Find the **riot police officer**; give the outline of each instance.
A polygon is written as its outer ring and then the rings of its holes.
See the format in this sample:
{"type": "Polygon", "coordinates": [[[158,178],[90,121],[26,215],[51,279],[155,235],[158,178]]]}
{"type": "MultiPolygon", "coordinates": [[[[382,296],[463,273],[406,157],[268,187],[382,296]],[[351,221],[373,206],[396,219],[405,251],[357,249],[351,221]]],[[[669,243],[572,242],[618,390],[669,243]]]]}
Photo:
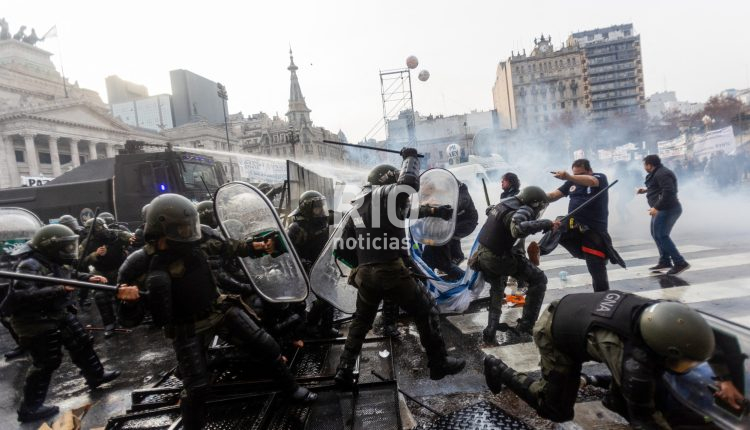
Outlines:
{"type": "Polygon", "coordinates": [[[316,399],[316,395],[303,387],[298,386],[287,366],[276,341],[257,325],[244,303],[236,297],[220,295],[210,269],[207,256],[211,254],[222,254],[226,256],[257,257],[273,252],[277,244],[273,240],[255,241],[224,240],[214,237],[203,241],[196,207],[187,198],[174,194],[162,194],[149,204],[145,229],[147,244],[144,248],[130,255],[119,272],[120,299],[129,301],[138,300],[139,296],[136,285],[140,278],[149,292],[147,302],[155,324],[165,326],[165,333],[172,341],[184,387],[181,403],[183,423],[187,430],[201,429],[205,418],[205,404],[209,396],[210,385],[206,354],[208,341],[215,335],[261,359],[270,369],[274,378],[293,399],[300,402],[309,402],[316,399]]]}
{"type": "Polygon", "coordinates": [[[108,212],[103,212],[99,214],[99,218],[103,219],[106,225],[109,229],[118,230],[122,230],[127,232],[131,232],[129,228],[126,224],[122,223],[116,221],[114,215],[108,212]]]}
{"type": "MultiPolygon", "coordinates": [[[[304,192],[300,197],[298,207],[290,214],[293,221],[287,229],[287,234],[295,248],[308,275],[313,265],[322,251],[329,237],[329,229],[330,221],[325,196],[314,190],[304,192]]],[[[307,317],[308,327],[313,327],[315,334],[321,337],[330,338],[340,337],[340,332],[333,327],[334,311],[333,307],[318,297],[313,303],[307,317]]]]}
{"type": "Polygon", "coordinates": [[[199,202],[196,206],[199,216],[200,222],[202,225],[206,225],[214,229],[218,229],[218,222],[215,215],[214,210],[214,206],[213,201],[208,200],[199,202]]]}
{"type": "Polygon", "coordinates": [[[79,237],[83,237],[84,231],[85,231],[84,227],[80,226],[77,219],[69,214],[65,214],[59,218],[58,223],[67,227],[71,229],[75,233],[79,235],[79,237]]]}
{"type": "Polygon", "coordinates": [[[613,290],[593,293],[571,294],[551,303],[534,327],[534,340],[541,356],[542,379],[535,380],[510,368],[501,360],[491,356],[485,358],[485,374],[488,387],[495,393],[499,392],[504,384],[536,410],[543,417],[559,423],[570,420],[574,417],[574,407],[580,382],[582,363],[592,360],[606,364],[612,376],[612,384],[602,404],[626,418],[634,429],[670,429],[657,406],[655,389],[664,371],[683,374],[712,356],[715,344],[714,334],[707,322],[695,311],[681,303],[653,300],[613,290]]]}
{"type": "Polygon", "coordinates": [[[552,230],[554,224],[551,220],[538,219],[548,204],[547,196],[541,188],[534,186],[527,186],[517,195],[503,200],[489,210],[487,219],[478,236],[479,245],[470,262],[474,269],[481,272],[490,284],[490,306],[487,326],[483,331],[483,340],[488,343],[496,343],[496,331],[504,328],[499,324],[505,295],[504,292],[509,275],[528,284],[528,289],[522,315],[514,331],[522,335],[530,335],[541,308],[546,289],[547,279],[543,271],[532,264],[522,252],[514,252],[514,245],[517,240],[540,231],[552,230]]]}
{"type": "MultiPolygon", "coordinates": [[[[75,314],[71,312],[70,293],[74,288],[64,286],[43,284],[31,281],[13,281],[8,299],[10,303],[11,324],[19,338],[19,343],[32,355],[32,364],[27,373],[22,402],[18,412],[18,420],[23,422],[39,420],[56,414],[59,407],[43,405],[52,374],[60,365],[62,358],[62,345],[67,349],[74,364],[79,367],[90,388],[95,388],[118,377],[119,371],[105,371],[93,347],[91,338],[85,331],[75,314]]],[[[67,227],[57,224],[41,227],[26,246],[15,252],[21,258],[15,267],[16,272],[45,276],[49,275],[62,278],[76,278],[93,282],[106,283],[107,279],[101,276],[85,274],[73,274],[67,265],[76,263],[79,237],[67,227]]]]}
{"type": "MultiPolygon", "coordinates": [[[[80,252],[83,265],[90,265],[94,267],[94,273],[102,276],[108,279],[113,286],[117,278],[117,271],[126,258],[133,234],[120,229],[110,229],[103,218],[97,217],[86,221],[86,228],[94,228],[89,239],[84,239],[80,246],[80,252]]],[[[94,295],[94,299],[100,314],[104,328],[104,335],[107,339],[113,335],[116,324],[116,318],[114,308],[114,294],[103,291],[97,291],[94,295]]]]}
{"type": "Polygon", "coordinates": [[[370,186],[357,198],[350,221],[345,228],[343,246],[352,238],[357,244],[355,250],[357,265],[350,275],[358,291],[355,313],[338,367],[335,379],[338,384],[345,387],[351,386],[353,369],[365,338],[371,327],[382,299],[389,299],[414,317],[422,346],[426,349],[431,378],[436,380],[460,372],[465,366],[466,361],[448,356],[440,328],[439,312],[434,299],[424,286],[415,281],[408,267],[412,264],[408,254],[409,245],[402,225],[409,207],[409,196],[419,190],[419,161],[416,149],[406,147],[400,151],[403,159],[401,171],[390,165],[379,165],[370,172],[368,179],[370,186]]]}

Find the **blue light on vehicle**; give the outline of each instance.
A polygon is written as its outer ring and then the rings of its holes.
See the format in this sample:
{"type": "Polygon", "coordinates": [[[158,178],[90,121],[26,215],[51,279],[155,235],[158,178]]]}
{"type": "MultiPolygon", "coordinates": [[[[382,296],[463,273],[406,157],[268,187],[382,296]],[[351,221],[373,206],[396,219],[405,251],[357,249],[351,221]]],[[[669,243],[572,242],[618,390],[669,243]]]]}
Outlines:
{"type": "Polygon", "coordinates": [[[167,188],[165,184],[160,184],[159,187],[160,191],[162,192],[166,191],[167,188]]]}

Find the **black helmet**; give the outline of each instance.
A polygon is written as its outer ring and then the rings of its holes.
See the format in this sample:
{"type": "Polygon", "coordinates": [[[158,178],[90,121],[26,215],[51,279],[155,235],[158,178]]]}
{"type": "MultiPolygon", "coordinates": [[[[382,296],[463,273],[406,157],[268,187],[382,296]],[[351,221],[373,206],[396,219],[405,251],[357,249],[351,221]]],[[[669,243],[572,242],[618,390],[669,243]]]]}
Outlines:
{"type": "Polygon", "coordinates": [[[100,233],[109,229],[104,219],[98,217],[96,218],[90,218],[85,222],[84,226],[87,231],[91,229],[92,225],[95,225],[94,234],[100,233]]]}
{"type": "Polygon", "coordinates": [[[545,191],[541,188],[537,186],[526,186],[516,196],[521,202],[521,203],[534,209],[536,216],[539,217],[547,207],[549,203],[548,197],[545,191]]]}
{"type": "Polygon", "coordinates": [[[713,330],[701,315],[696,311],[681,303],[668,301],[661,301],[646,308],[641,315],[639,321],[640,333],[647,346],[658,355],[665,358],[667,368],[677,373],[685,373],[713,355],[715,344],[713,330]]]}
{"type": "Polygon", "coordinates": [[[144,232],[146,240],[154,240],[163,237],[178,242],[192,242],[201,239],[200,221],[196,207],[190,200],[180,195],[167,193],[154,198],[148,208],[144,232]]]}
{"type": "Polygon", "coordinates": [[[115,218],[111,213],[107,212],[103,212],[99,214],[99,218],[103,219],[106,225],[111,225],[115,222],[115,218]]]}
{"type": "Polygon", "coordinates": [[[78,253],[78,242],[79,236],[70,229],[64,225],[58,224],[52,224],[43,227],[36,232],[29,243],[30,247],[43,255],[51,261],[61,264],[67,264],[72,263],[77,259],[78,253]]]}
{"type": "Polygon", "coordinates": [[[383,185],[392,184],[396,182],[399,176],[399,172],[397,168],[391,165],[386,164],[382,164],[373,168],[368,175],[367,179],[369,184],[374,185],[383,185]]]}
{"type": "Polygon", "coordinates": [[[316,218],[328,218],[328,211],[326,203],[326,198],[321,193],[311,190],[303,193],[299,199],[299,206],[292,212],[291,216],[298,216],[310,220],[316,218]]]}
{"type": "Polygon", "coordinates": [[[74,217],[70,215],[66,214],[67,215],[64,215],[59,218],[58,223],[67,227],[74,231],[80,227],[78,220],[74,217]]]}
{"type": "Polygon", "coordinates": [[[209,200],[206,201],[203,201],[197,204],[196,207],[199,215],[200,223],[206,225],[210,226],[211,228],[215,228],[219,225],[215,216],[213,202],[209,200]]]}

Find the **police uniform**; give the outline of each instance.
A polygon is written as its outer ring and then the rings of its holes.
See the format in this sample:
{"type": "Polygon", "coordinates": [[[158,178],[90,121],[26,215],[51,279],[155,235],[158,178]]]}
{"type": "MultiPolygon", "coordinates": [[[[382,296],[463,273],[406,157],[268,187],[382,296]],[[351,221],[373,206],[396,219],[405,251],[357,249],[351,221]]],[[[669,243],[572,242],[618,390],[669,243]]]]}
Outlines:
{"type": "Polygon", "coordinates": [[[346,227],[343,237],[351,237],[363,245],[356,248],[357,267],[349,274],[358,291],[356,310],[339,363],[336,377],[337,383],[345,386],[351,384],[351,374],[365,338],[371,328],[381,301],[388,299],[414,317],[421,343],[426,351],[431,378],[436,379],[459,372],[465,365],[464,361],[449,357],[441,334],[439,312],[434,299],[423,285],[415,281],[407,265],[410,260],[403,226],[397,226],[388,216],[389,212],[404,221],[409,205],[409,192],[416,192],[419,188],[419,162],[414,149],[405,149],[401,151],[404,159],[400,173],[391,166],[377,166],[367,179],[373,186],[356,199],[357,208],[352,211],[351,221],[346,227]]]}
{"type": "Polygon", "coordinates": [[[516,331],[529,334],[540,311],[546,289],[547,279],[543,271],[533,265],[523,253],[513,250],[516,241],[536,232],[553,228],[550,220],[537,220],[539,212],[522,202],[517,195],[503,200],[489,210],[487,219],[478,236],[479,246],[471,260],[474,268],[482,273],[491,286],[488,324],[483,333],[485,342],[495,343],[495,331],[501,328],[499,322],[505,297],[504,292],[508,275],[528,284],[525,306],[516,331]]]}
{"type": "MultiPolygon", "coordinates": [[[[146,302],[156,325],[165,326],[165,334],[172,341],[184,387],[181,403],[183,425],[189,430],[202,428],[205,417],[205,404],[209,396],[210,382],[206,356],[207,346],[214,335],[258,357],[269,369],[283,390],[298,401],[310,401],[315,399],[315,394],[298,386],[283,360],[279,344],[251,318],[252,311],[236,296],[221,295],[217,289],[217,284],[209,264],[209,256],[220,256],[227,259],[238,257],[259,257],[263,254],[254,250],[251,243],[232,240],[225,241],[219,236],[204,236],[196,234],[201,241],[171,242],[167,251],[159,251],[152,242],[130,255],[119,271],[118,284],[144,285],[149,292],[146,302]]],[[[149,214],[158,218],[159,206],[154,200],[149,209],[149,214]]],[[[186,205],[191,203],[182,197],[173,195],[161,195],[158,199],[165,196],[186,205]]],[[[146,235],[151,235],[147,221],[146,235]]],[[[194,215],[197,224],[197,211],[194,215]]]]}
{"type": "MultiPolygon", "coordinates": [[[[62,346],[66,348],[72,361],[81,371],[89,386],[93,388],[118,376],[120,372],[106,372],[93,348],[92,338],[87,334],[74,312],[70,293],[65,290],[63,286],[38,283],[31,281],[14,281],[10,293],[10,323],[18,338],[19,344],[32,356],[32,365],[27,372],[22,403],[19,409],[19,420],[24,421],[37,419],[36,414],[43,406],[53,372],[60,366],[62,359],[62,346]]],[[[44,276],[51,276],[68,279],[88,280],[91,275],[87,274],[73,275],[68,267],[52,262],[37,251],[33,251],[23,257],[15,267],[15,272],[44,276]]]]}
{"type": "MultiPolygon", "coordinates": [[[[660,302],[613,290],[603,292],[570,294],[551,304],[535,324],[533,337],[540,354],[542,378],[535,380],[523,373],[518,373],[491,355],[485,359],[485,372],[488,384],[493,392],[498,392],[504,383],[517,395],[535,408],[541,417],[560,423],[574,418],[574,406],[581,381],[582,363],[589,361],[604,363],[612,374],[611,386],[603,402],[605,406],[624,416],[635,429],[670,429],[657,406],[655,394],[656,386],[665,370],[664,361],[644,340],[642,314],[653,305],[660,302]]],[[[705,326],[685,336],[704,337],[709,326],[703,321],[705,326]]],[[[678,331],[682,325],[678,318],[674,318],[678,331]]],[[[713,336],[709,341],[713,351],[713,336]]],[[[710,354],[701,357],[704,361],[710,354]]]]}
{"type": "MultiPolygon", "coordinates": [[[[585,260],[588,270],[592,277],[593,291],[605,291],[609,289],[606,265],[609,260],[625,267],[623,261],[612,246],[612,240],[607,231],[608,223],[608,190],[589,205],[567,221],[561,228],[560,244],[568,250],[572,256],[585,260]]],[[[557,189],[570,199],[569,203],[568,212],[573,211],[609,185],[606,175],[599,173],[592,173],[593,177],[597,178],[599,185],[595,187],[588,187],[576,184],[571,181],[567,181],[557,189]]]]}
{"type": "MultiPolygon", "coordinates": [[[[123,230],[106,228],[100,231],[95,231],[91,234],[90,240],[84,239],[80,246],[80,252],[83,262],[83,267],[94,266],[94,274],[106,277],[110,285],[115,285],[119,268],[126,259],[132,233],[123,230]],[[102,246],[106,247],[106,254],[102,256],[97,255],[96,250],[102,246]]],[[[114,307],[115,303],[114,294],[103,291],[96,291],[93,295],[105,329],[105,336],[111,336],[116,323],[116,316],[114,307]]],[[[92,222],[92,228],[96,227],[92,222]]]]}
{"type": "MultiPolygon", "coordinates": [[[[329,224],[327,216],[308,219],[304,216],[298,214],[287,230],[287,234],[293,245],[308,275],[313,265],[324,248],[329,238],[329,224]]],[[[324,337],[339,337],[339,332],[333,328],[334,308],[328,303],[316,297],[307,316],[307,322],[310,326],[318,328],[318,334],[324,337]]]]}

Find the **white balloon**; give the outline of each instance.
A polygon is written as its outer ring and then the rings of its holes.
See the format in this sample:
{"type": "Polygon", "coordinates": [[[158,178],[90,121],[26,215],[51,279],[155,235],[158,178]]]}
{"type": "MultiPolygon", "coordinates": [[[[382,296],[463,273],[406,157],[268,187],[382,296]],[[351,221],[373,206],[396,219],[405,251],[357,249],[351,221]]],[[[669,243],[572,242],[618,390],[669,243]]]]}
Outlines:
{"type": "Polygon", "coordinates": [[[419,80],[424,82],[428,80],[430,76],[430,75],[429,71],[425,70],[421,70],[418,76],[418,78],[419,80]]]}
{"type": "Polygon", "coordinates": [[[414,69],[418,66],[419,62],[416,56],[412,55],[406,58],[406,64],[409,69],[414,69]]]}

